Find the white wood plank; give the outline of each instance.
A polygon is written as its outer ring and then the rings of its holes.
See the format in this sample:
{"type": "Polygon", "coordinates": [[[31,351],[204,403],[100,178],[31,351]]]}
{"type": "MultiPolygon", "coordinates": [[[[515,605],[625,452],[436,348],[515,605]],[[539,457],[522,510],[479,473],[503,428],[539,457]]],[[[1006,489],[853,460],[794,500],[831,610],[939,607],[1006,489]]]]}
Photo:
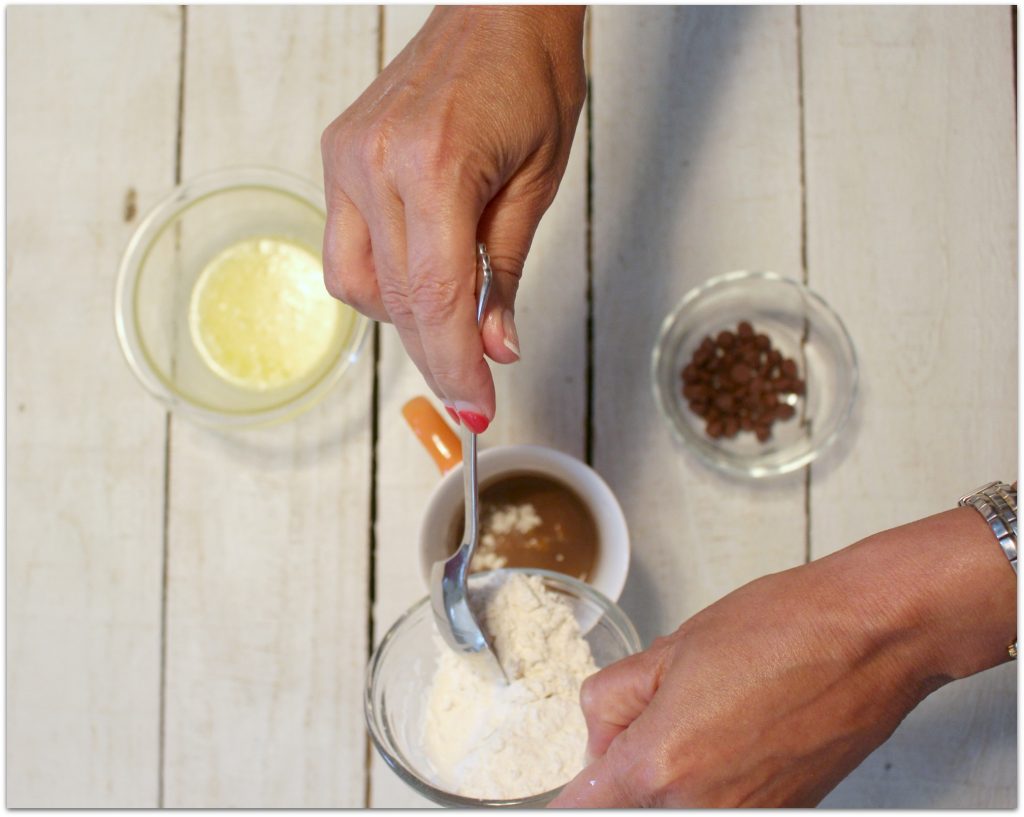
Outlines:
{"type": "MultiPolygon", "coordinates": [[[[165,798],[166,806],[352,807],[364,803],[366,746],[361,698],[367,649],[371,365],[368,350],[359,364],[319,407],[294,422],[258,432],[221,436],[176,420],[173,425],[170,498],[165,798]]],[[[270,164],[320,182],[319,134],[375,75],[377,46],[377,10],[372,7],[190,7],[188,13],[183,166],[184,177],[231,164],[270,164]]]]}
{"type": "Polygon", "coordinates": [[[157,802],[164,437],[165,413],[136,383],[119,351],[112,323],[114,281],[120,254],[135,224],[135,209],[149,207],[173,181],[180,12],[168,7],[106,9],[16,7],[7,11],[7,304],[8,308],[7,655],[7,807],[154,807],[157,802]]]}
{"type": "MultiPolygon", "coordinates": [[[[854,433],[840,450],[812,468],[813,555],[820,556],[872,532],[949,508],[961,493],[987,480],[1016,478],[1017,379],[1016,178],[1011,12],[1007,7],[875,8],[804,8],[805,100],[810,283],[841,311],[858,349],[863,387],[854,433]]],[[[1005,666],[939,691],[910,716],[897,733],[827,799],[825,805],[873,807],[1012,807],[1016,802],[1016,666],[1005,666]]]]}
{"type": "MultiPolygon", "coordinates": [[[[542,221],[535,238],[517,300],[516,318],[523,354],[521,362],[508,366],[492,364],[497,390],[497,411],[494,424],[480,439],[481,449],[506,444],[530,443],[547,445],[582,458],[584,445],[586,285],[585,238],[586,152],[585,124],[581,118],[572,153],[558,196],[542,221]]],[[[418,569],[417,534],[420,517],[439,478],[437,470],[401,418],[400,408],[411,396],[430,393],[391,326],[381,327],[376,598],[374,608],[375,636],[378,641],[398,616],[428,592],[418,569]]],[[[430,802],[412,792],[375,754],[371,766],[371,804],[376,807],[423,807],[430,802]]],[[[416,32],[429,14],[429,7],[387,7],[385,21],[385,59],[392,59],[416,32]]]]}
{"type": "Polygon", "coordinates": [[[801,563],[805,550],[804,480],[801,472],[774,482],[750,483],[718,475],[673,442],[655,405],[649,371],[650,357],[662,319],[688,290],[717,274],[738,269],[769,269],[794,278],[801,275],[799,124],[795,14],[792,8],[596,8],[593,12],[594,200],[595,464],[622,501],[633,541],[633,562],[622,602],[645,640],[674,629],[688,616],[752,578],[801,563]]]}

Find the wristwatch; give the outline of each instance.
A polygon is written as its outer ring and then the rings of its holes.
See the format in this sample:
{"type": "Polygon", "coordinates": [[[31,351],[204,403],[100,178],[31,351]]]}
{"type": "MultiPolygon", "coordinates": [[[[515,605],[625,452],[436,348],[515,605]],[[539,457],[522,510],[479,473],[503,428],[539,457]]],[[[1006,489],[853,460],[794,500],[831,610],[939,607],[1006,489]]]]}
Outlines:
{"type": "MultiPolygon", "coordinates": [[[[1017,572],[1017,536],[1018,532],[1017,513],[1017,497],[1016,482],[1012,486],[1002,482],[996,481],[988,483],[959,499],[959,507],[972,506],[979,512],[991,528],[1016,575],[1017,572]]],[[[1017,659],[1017,645],[1016,641],[1007,648],[1011,658],[1017,659]]]]}

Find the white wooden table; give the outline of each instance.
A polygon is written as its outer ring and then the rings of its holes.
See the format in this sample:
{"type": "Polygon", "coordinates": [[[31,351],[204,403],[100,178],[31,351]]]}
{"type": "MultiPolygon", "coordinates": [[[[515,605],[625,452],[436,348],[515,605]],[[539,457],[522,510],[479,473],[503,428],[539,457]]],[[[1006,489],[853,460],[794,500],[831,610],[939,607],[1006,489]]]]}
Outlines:
{"type": "MultiPolygon", "coordinates": [[[[1016,475],[1017,331],[1015,96],[1010,8],[602,8],[591,12],[587,37],[591,92],[565,180],[535,242],[518,305],[523,362],[498,371],[499,414],[483,445],[531,441],[591,460],[621,498],[636,545],[623,604],[647,640],[753,577],[815,558],[879,529],[947,508],[965,488],[1016,475]],[[798,475],[758,485],[720,477],[671,444],[650,395],[647,361],[661,318],[685,291],[716,273],[739,268],[771,269],[807,281],[841,313],[856,343],[864,385],[850,432],[838,449],[798,475]]],[[[132,379],[112,332],[112,291],[118,257],[140,215],[180,179],[229,164],[271,164],[320,180],[318,135],[416,31],[427,8],[149,7],[12,8],[8,11],[7,408],[7,804],[11,806],[388,806],[421,804],[368,748],[360,701],[368,651],[401,611],[425,592],[413,556],[415,527],[437,472],[398,417],[402,402],[425,389],[390,327],[383,327],[350,378],[310,415],[267,432],[219,436],[167,415],[132,379]]],[[[1005,666],[938,691],[825,802],[834,806],[1013,806],[1016,802],[1016,667],[1005,666]]]]}

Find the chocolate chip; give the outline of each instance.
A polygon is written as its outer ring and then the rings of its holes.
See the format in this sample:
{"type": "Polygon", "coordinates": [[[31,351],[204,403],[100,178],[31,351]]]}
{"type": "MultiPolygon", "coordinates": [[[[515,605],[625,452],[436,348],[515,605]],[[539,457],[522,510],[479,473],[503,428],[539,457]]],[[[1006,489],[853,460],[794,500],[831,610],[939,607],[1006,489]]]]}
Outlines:
{"type": "Polygon", "coordinates": [[[687,384],[683,389],[683,396],[690,400],[706,400],[710,395],[710,390],[707,385],[696,383],[687,384]]]}
{"type": "Polygon", "coordinates": [[[798,377],[799,369],[794,359],[786,358],[772,344],[768,334],[756,332],[750,321],[739,321],[734,331],[723,329],[702,339],[682,372],[682,392],[692,412],[704,420],[706,433],[712,438],[733,437],[741,431],[754,433],[759,441],[764,442],[772,437],[772,424],[794,417],[796,410],[789,401],[805,393],[805,382],[798,377]]]}
{"type": "Polygon", "coordinates": [[[730,368],[729,372],[730,376],[735,383],[740,384],[745,384],[751,381],[753,377],[753,372],[749,366],[743,363],[737,363],[730,368]]]}

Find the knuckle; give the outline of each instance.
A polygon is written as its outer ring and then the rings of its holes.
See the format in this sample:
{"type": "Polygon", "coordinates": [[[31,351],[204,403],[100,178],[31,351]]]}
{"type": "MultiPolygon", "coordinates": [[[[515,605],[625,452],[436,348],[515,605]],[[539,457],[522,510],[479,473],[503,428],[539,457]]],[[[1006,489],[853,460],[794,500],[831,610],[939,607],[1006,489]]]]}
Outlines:
{"type": "Polygon", "coordinates": [[[586,716],[591,716],[597,713],[600,708],[602,696],[601,693],[601,673],[599,672],[587,677],[583,682],[580,689],[580,702],[581,708],[586,716]]]}
{"type": "Polygon", "coordinates": [[[666,762],[660,759],[659,753],[649,751],[650,747],[637,745],[636,741],[630,741],[627,733],[622,736],[625,740],[613,742],[608,751],[614,766],[619,770],[618,784],[631,802],[644,807],[656,806],[661,802],[665,793],[675,781],[675,775],[666,762]]]}
{"type": "Polygon", "coordinates": [[[582,64],[569,88],[567,99],[570,110],[578,117],[588,96],[588,82],[585,69],[582,64]]]}
{"type": "Polygon", "coordinates": [[[523,182],[523,190],[522,195],[527,203],[527,208],[531,217],[538,222],[553,202],[560,187],[561,178],[559,173],[553,168],[546,167],[543,172],[539,172],[523,182]]]}
{"type": "Polygon", "coordinates": [[[329,272],[325,268],[324,281],[325,287],[328,293],[334,298],[344,303],[354,306],[349,298],[348,291],[341,279],[339,275],[329,272]]]}
{"type": "Polygon", "coordinates": [[[404,292],[394,285],[380,281],[380,298],[383,308],[396,326],[405,328],[414,326],[415,322],[408,304],[408,300],[404,292]]]}
{"type": "Polygon", "coordinates": [[[430,365],[431,373],[435,381],[444,389],[451,392],[456,395],[467,388],[468,384],[465,371],[451,364],[439,364],[435,362],[430,365]]]}
{"type": "Polygon", "coordinates": [[[504,274],[512,280],[514,287],[512,295],[517,291],[519,282],[522,276],[525,265],[527,252],[526,248],[502,248],[493,252],[489,252],[489,256],[493,270],[497,273],[504,274]]]}
{"type": "Polygon", "coordinates": [[[427,196],[440,197],[456,192],[479,199],[493,181],[488,175],[488,168],[492,165],[477,149],[456,134],[446,135],[445,129],[433,129],[409,138],[405,157],[416,170],[415,183],[427,196]]]}
{"type": "Polygon", "coordinates": [[[455,280],[438,278],[434,275],[412,272],[409,291],[409,302],[418,320],[428,326],[442,325],[453,317],[459,300],[460,287],[455,280]]]}
{"type": "Polygon", "coordinates": [[[355,142],[356,155],[360,163],[365,167],[381,169],[386,163],[393,134],[392,129],[386,121],[377,121],[366,127],[355,142]]]}
{"type": "Polygon", "coordinates": [[[346,143],[348,133],[350,129],[347,114],[343,113],[334,119],[322,132],[320,138],[321,155],[326,159],[338,155],[346,143]]]}
{"type": "Polygon", "coordinates": [[[323,249],[323,277],[326,290],[334,298],[347,304],[354,306],[351,299],[351,288],[349,280],[352,276],[347,273],[341,262],[340,253],[334,234],[326,233],[323,249]]]}
{"type": "Polygon", "coordinates": [[[320,148],[322,158],[327,159],[333,154],[335,123],[332,123],[325,128],[321,134],[320,139],[320,148]]]}
{"type": "Polygon", "coordinates": [[[435,181],[443,178],[447,171],[457,168],[459,162],[456,149],[450,142],[431,132],[426,132],[412,139],[409,148],[409,157],[416,167],[424,173],[427,178],[435,181]]]}

